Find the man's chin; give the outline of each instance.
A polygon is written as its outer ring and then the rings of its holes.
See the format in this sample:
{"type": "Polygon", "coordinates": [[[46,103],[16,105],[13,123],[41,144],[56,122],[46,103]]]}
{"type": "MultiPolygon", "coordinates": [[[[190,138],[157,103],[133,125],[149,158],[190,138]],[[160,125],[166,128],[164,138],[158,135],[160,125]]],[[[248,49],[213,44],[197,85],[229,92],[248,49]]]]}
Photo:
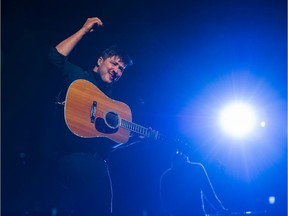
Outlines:
{"type": "Polygon", "coordinates": [[[114,81],[108,80],[104,80],[103,82],[108,86],[109,86],[115,83],[114,81]]]}

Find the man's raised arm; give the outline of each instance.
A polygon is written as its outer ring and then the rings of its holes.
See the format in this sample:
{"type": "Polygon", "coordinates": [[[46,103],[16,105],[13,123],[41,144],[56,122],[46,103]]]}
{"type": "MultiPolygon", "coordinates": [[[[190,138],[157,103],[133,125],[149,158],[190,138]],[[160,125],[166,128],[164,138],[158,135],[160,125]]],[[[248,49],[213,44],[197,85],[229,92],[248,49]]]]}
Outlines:
{"type": "Polygon", "coordinates": [[[101,20],[97,17],[92,17],[94,18],[88,18],[82,27],[75,33],[61,42],[56,46],[57,51],[63,55],[66,56],[68,56],[73,49],[82,38],[85,35],[90,32],[94,31],[93,27],[96,26],[103,26],[103,24],[101,20]]]}

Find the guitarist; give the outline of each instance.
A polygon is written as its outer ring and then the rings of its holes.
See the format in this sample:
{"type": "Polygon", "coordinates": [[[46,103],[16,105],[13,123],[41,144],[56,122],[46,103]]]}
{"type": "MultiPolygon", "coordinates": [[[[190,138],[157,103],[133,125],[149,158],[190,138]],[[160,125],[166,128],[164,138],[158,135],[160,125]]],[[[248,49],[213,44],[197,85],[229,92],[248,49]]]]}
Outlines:
{"type": "Polygon", "coordinates": [[[75,215],[79,216],[100,215],[102,216],[111,215],[112,211],[112,185],[106,160],[111,150],[111,143],[105,143],[107,140],[99,138],[95,139],[83,139],[71,133],[67,127],[64,120],[64,112],[63,112],[67,87],[74,81],[78,79],[84,79],[90,81],[109,97],[111,97],[111,86],[120,79],[125,69],[132,65],[132,61],[128,55],[121,49],[117,46],[112,46],[103,51],[96,61],[96,65],[90,70],[85,70],[75,65],[69,61],[68,56],[73,49],[84,36],[94,31],[98,27],[103,27],[103,22],[97,17],[93,17],[87,19],[83,26],[75,33],[61,42],[55,47],[51,48],[49,59],[60,77],[63,84],[63,88],[57,97],[56,105],[57,107],[56,123],[52,126],[55,132],[53,136],[56,138],[57,148],[54,152],[55,169],[57,173],[55,175],[56,182],[53,189],[54,194],[54,202],[53,206],[59,215],[75,215]]]}
{"type": "Polygon", "coordinates": [[[207,204],[209,204],[212,209],[213,214],[218,215],[224,215],[228,214],[228,209],[225,208],[220,200],[217,196],[204,166],[200,163],[191,162],[189,158],[186,154],[179,150],[178,149],[173,157],[171,167],[164,172],[161,176],[160,181],[160,196],[164,210],[168,215],[173,216],[203,216],[207,215],[207,204]]]}

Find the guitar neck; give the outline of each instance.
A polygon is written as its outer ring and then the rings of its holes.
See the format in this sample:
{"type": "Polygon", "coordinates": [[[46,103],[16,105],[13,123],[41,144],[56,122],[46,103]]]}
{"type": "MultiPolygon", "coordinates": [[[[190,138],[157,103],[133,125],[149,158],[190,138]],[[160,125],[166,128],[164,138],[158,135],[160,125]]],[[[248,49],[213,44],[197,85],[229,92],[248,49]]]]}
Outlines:
{"type": "Polygon", "coordinates": [[[151,129],[152,128],[147,128],[129,121],[124,119],[121,119],[120,123],[120,127],[124,128],[125,129],[133,132],[143,136],[147,138],[152,138],[156,140],[162,139],[160,138],[163,136],[160,136],[159,132],[151,129]]]}
{"type": "Polygon", "coordinates": [[[124,119],[121,119],[120,123],[120,127],[138,134],[143,136],[147,138],[151,138],[151,139],[165,143],[173,143],[178,142],[180,141],[172,140],[157,131],[150,128],[147,128],[124,119]]]}

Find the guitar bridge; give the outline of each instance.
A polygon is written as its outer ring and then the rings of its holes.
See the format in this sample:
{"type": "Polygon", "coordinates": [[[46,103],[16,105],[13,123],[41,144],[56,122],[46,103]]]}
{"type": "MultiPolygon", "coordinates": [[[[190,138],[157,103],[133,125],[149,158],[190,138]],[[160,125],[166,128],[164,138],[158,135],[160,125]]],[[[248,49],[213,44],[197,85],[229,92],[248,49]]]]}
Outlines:
{"type": "Polygon", "coordinates": [[[91,123],[95,123],[96,113],[97,102],[95,101],[94,100],[91,106],[90,113],[90,121],[91,123]]]}

